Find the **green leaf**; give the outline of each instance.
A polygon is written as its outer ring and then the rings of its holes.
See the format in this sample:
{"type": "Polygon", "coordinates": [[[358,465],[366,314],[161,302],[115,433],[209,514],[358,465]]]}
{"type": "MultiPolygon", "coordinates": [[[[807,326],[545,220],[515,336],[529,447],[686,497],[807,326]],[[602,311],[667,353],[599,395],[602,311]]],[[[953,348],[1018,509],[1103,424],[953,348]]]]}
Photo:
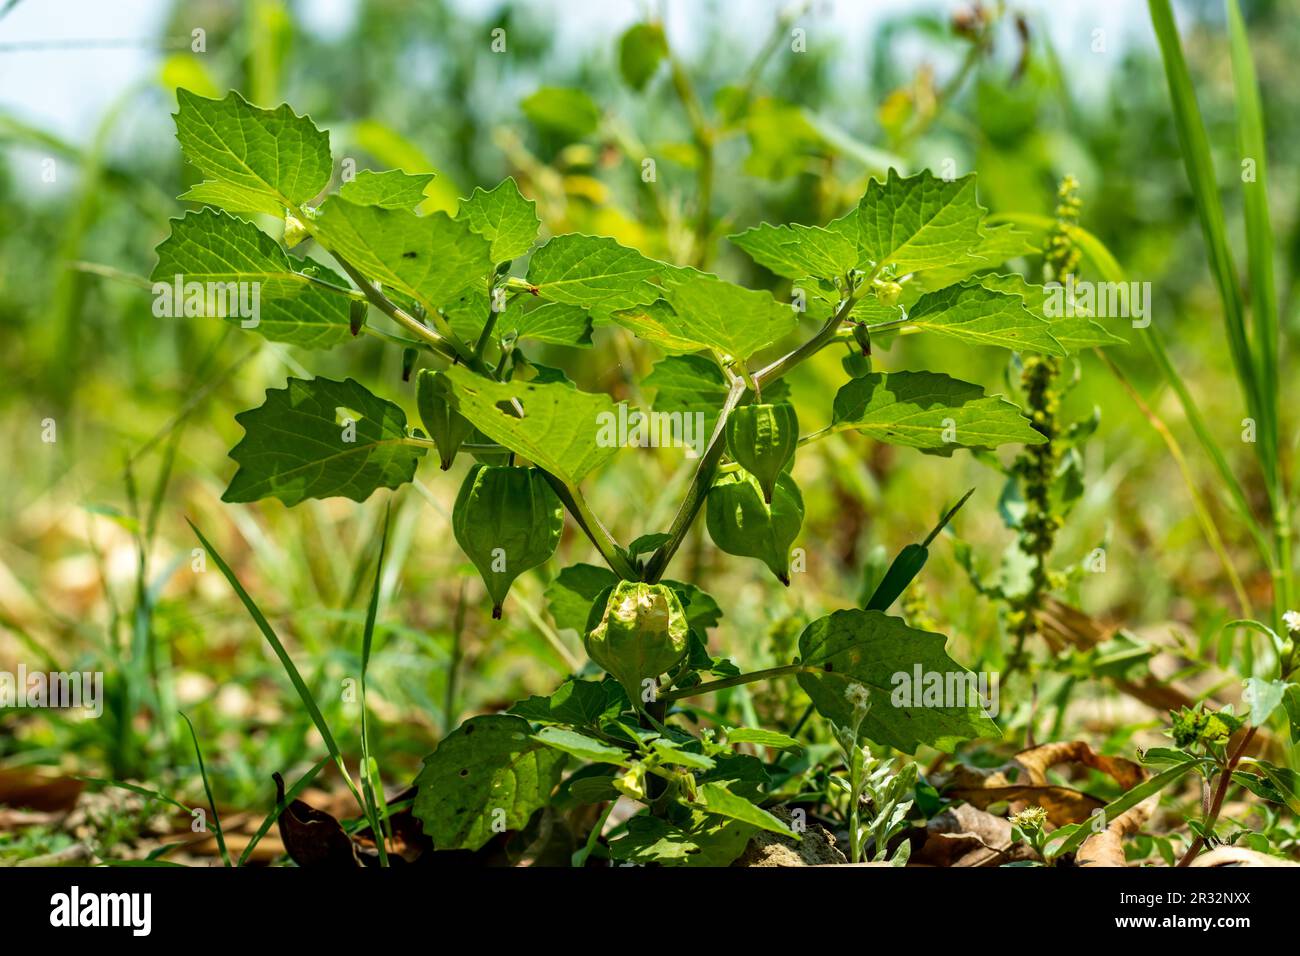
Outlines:
{"type": "Polygon", "coordinates": [[[285,205],[281,200],[265,193],[221,181],[209,180],[197,184],[179,196],[179,200],[202,204],[234,213],[261,213],[280,219],[285,215],[285,205]]]}
{"type": "Polygon", "coordinates": [[[620,748],[608,745],[574,731],[552,726],[542,729],[533,739],[578,759],[589,762],[611,764],[625,767],[630,765],[628,753],[620,748]]]}
{"type": "Polygon", "coordinates": [[[653,740],[652,747],[664,763],[685,768],[696,771],[708,771],[714,769],[715,763],[712,758],[700,753],[684,749],[675,742],[664,738],[653,740]]]}
{"type": "Polygon", "coordinates": [[[187,159],[216,183],[204,183],[180,198],[218,204],[231,211],[256,211],[281,216],[285,208],[306,203],[321,193],[329,183],[332,165],[328,134],[317,129],[308,117],[295,115],[286,103],[271,111],[254,107],[233,90],[222,100],[204,98],[182,88],[176,91],[180,110],[174,115],[178,140],[187,159]]]}
{"type": "Polygon", "coordinates": [[[884,183],[873,179],[858,206],[859,245],[864,257],[876,263],[878,271],[892,265],[899,276],[926,268],[947,265],[967,257],[980,243],[980,223],[985,211],[977,202],[975,177],[970,175],[950,181],[937,179],[928,170],[904,179],[891,167],[884,183]]]}
{"type": "Polygon", "coordinates": [[[517,702],[507,712],[534,722],[596,727],[605,718],[617,716],[626,706],[627,702],[618,684],[612,680],[601,682],[573,679],[565,682],[549,697],[534,695],[517,702]]]}
{"type": "Polygon", "coordinates": [[[858,267],[860,254],[853,236],[819,227],[799,225],[773,225],[765,223],[730,238],[731,242],[749,254],[752,259],[775,274],[794,280],[810,277],[831,279],[843,276],[858,267]]]}
{"type": "Polygon", "coordinates": [[[365,276],[420,302],[428,311],[436,311],[473,283],[482,283],[492,266],[488,241],[473,231],[467,223],[453,219],[441,211],[422,217],[408,210],[357,204],[340,195],[325,201],[314,223],[318,239],[331,251],[350,261],[365,276]]]}
{"type": "MultiPolygon", "coordinates": [[[[642,380],[642,385],[657,390],[652,404],[654,410],[662,413],[705,414],[705,424],[699,433],[711,436],[729,391],[729,386],[716,362],[700,355],[671,355],[656,363],[651,373],[642,380]]],[[[764,400],[778,402],[788,399],[790,389],[784,379],[779,379],[763,389],[764,400]]]]}
{"type": "Polygon", "coordinates": [[[378,171],[361,170],[352,181],[343,183],[338,195],[353,204],[413,211],[423,202],[426,187],[436,177],[432,173],[413,175],[397,170],[378,171]]]}
{"type": "Polygon", "coordinates": [[[612,859],[631,863],[679,866],[725,867],[742,854],[757,828],[741,821],[730,819],[720,820],[696,810],[687,828],[675,826],[662,819],[643,814],[627,820],[626,835],[610,843],[609,850],[612,859]]]}
{"type": "Polygon", "coordinates": [[[1259,770],[1280,798],[1280,802],[1284,803],[1293,813],[1300,815],[1300,773],[1291,768],[1279,767],[1269,762],[1252,758],[1248,758],[1243,761],[1243,766],[1248,766],[1259,770]]]}
{"type": "Polygon", "coordinates": [[[471,718],[441,741],[436,751],[424,759],[424,766],[416,781],[418,789],[412,809],[437,849],[478,849],[498,831],[494,826],[504,810],[504,824],[510,831],[524,828],[535,811],[546,804],[560,779],[567,755],[534,739],[528,721],[511,715],[491,715],[471,718]]]}
{"type": "Polygon", "coordinates": [[[658,24],[638,23],[629,28],[619,39],[619,66],[621,75],[628,86],[637,91],[641,91],[657,71],[668,51],[662,28],[658,24]]]}
{"type": "Polygon", "coordinates": [[[818,668],[815,672],[798,673],[797,680],[822,716],[841,726],[852,726],[855,705],[845,694],[855,683],[870,691],[870,707],[860,727],[863,737],[910,754],[923,745],[950,752],[959,740],[1002,737],[1000,729],[973,700],[977,676],[961,667],[945,653],[945,636],[911,628],[902,619],[879,612],[846,608],[812,622],[799,637],[800,663],[818,668]],[[955,696],[927,696],[937,680],[941,690],[956,690],[955,696]]]}
{"type": "Polygon", "coordinates": [[[802,746],[798,740],[785,734],[769,730],[746,728],[733,728],[726,731],[726,740],[728,744],[738,744],[747,743],[779,749],[796,748],[802,746]]]}
{"type": "Polygon", "coordinates": [[[715,768],[696,777],[698,783],[716,782],[725,783],[733,794],[758,802],[771,785],[771,777],[763,761],[756,757],[746,754],[721,753],[715,756],[715,768]]]}
{"type": "Polygon", "coordinates": [[[528,278],[540,296],[551,301],[593,309],[598,307],[603,311],[633,307],[655,301],[661,291],[648,280],[668,268],[609,238],[567,234],[554,237],[537,249],[530,260],[528,278]]]}
{"type": "Polygon", "coordinates": [[[702,634],[710,628],[717,626],[724,614],[716,601],[711,595],[694,585],[666,579],[664,583],[676,592],[684,608],[688,623],[692,628],[702,634]]]}
{"type": "Polygon", "coordinates": [[[537,238],[540,225],[535,202],[524,198],[513,178],[507,178],[489,191],[477,186],[470,197],[461,201],[457,218],[466,221],[472,230],[487,240],[491,247],[491,262],[498,263],[512,260],[528,252],[537,238]]]}
{"type": "Polygon", "coordinates": [[[908,312],[907,321],[910,325],[962,341],[1017,350],[1030,350],[1053,355],[1066,355],[1065,350],[1053,336],[1051,324],[1027,310],[1024,301],[1018,296],[986,288],[974,280],[922,295],[908,312]]]}
{"type": "Polygon", "coordinates": [[[733,794],[720,782],[710,782],[700,786],[698,791],[699,803],[708,813],[740,821],[760,829],[792,837],[796,840],[802,839],[789,826],[774,816],[743,797],[733,794]]]}
{"type": "Polygon", "coordinates": [[[743,360],[784,337],[797,326],[797,314],[790,306],[779,303],[767,292],[746,289],[713,277],[700,274],[676,281],[665,290],[663,299],[651,308],[615,313],[614,320],[641,338],[671,351],[688,352],[712,349],[743,360]]]}
{"type": "Polygon", "coordinates": [[[240,466],[222,498],[227,502],[248,502],[274,496],[290,506],[309,498],[341,496],[362,501],[380,487],[395,488],[410,480],[425,449],[407,444],[406,414],[399,406],[373,395],[355,380],[337,381],[324,378],[305,380],[289,378],[285,388],[267,390],[265,404],[235,416],[247,433],[229,454],[240,466]]]}
{"type": "Polygon", "coordinates": [[[984,227],[978,244],[970,250],[968,257],[959,259],[951,263],[928,268],[918,274],[914,281],[920,289],[928,291],[943,288],[984,270],[996,268],[1012,258],[1036,254],[1040,251],[1030,240],[1030,234],[1020,230],[1011,222],[997,226],[984,227]]]}
{"type": "Polygon", "coordinates": [[[591,347],[593,324],[590,315],[580,307],[556,302],[545,302],[533,308],[526,308],[516,304],[521,300],[516,300],[502,313],[497,326],[503,337],[512,336],[517,340],[529,339],[559,345],[575,347],[591,347]]]}
{"type": "Polygon", "coordinates": [[[900,372],[870,374],[847,382],[835,395],[832,420],[837,427],[851,427],[879,441],[940,452],[957,448],[995,447],[1006,443],[1041,444],[1046,440],[1014,405],[996,396],[986,396],[982,388],[938,372],[900,372]]]}
{"type": "Polygon", "coordinates": [[[580,89],[545,86],[536,91],[521,102],[521,107],[526,117],[539,128],[578,139],[583,138],[594,132],[600,121],[599,109],[589,95],[580,89]]]}
{"type": "Polygon", "coordinates": [[[1266,680],[1256,677],[1246,679],[1242,702],[1249,706],[1249,720],[1253,726],[1263,726],[1274,711],[1281,705],[1288,688],[1292,685],[1280,680],[1266,680]]]}
{"type": "Polygon", "coordinates": [[[589,564],[581,563],[564,568],[546,588],[545,595],[551,615],[558,629],[572,629],[580,635],[585,634],[587,622],[593,603],[601,592],[617,583],[618,577],[609,569],[589,564]]]}
{"type": "Polygon", "coordinates": [[[438,373],[445,395],[461,414],[494,441],[523,456],[572,487],[618,452],[617,443],[598,441],[603,422],[617,421],[617,408],[607,395],[583,392],[568,384],[524,382],[498,383],[478,376],[462,367],[454,366],[438,373]]]}
{"type": "Polygon", "coordinates": [[[227,288],[226,283],[249,283],[243,301],[250,302],[252,288],[257,292],[256,325],[246,326],[269,339],[310,348],[328,348],[350,338],[348,283],[317,264],[289,256],[276,241],[252,224],[215,209],[205,209],[171,221],[171,235],[157,246],[158,262],[150,277],[156,283],[166,283],[174,289],[177,275],[185,283],[220,283],[223,294],[220,298],[204,296],[195,313],[173,295],[172,313],[222,318],[237,326],[255,321],[242,316],[240,290],[227,288]],[[340,291],[333,292],[303,273],[305,269],[327,274],[340,291]]]}
{"type": "Polygon", "coordinates": [[[1000,275],[989,273],[979,277],[978,282],[982,286],[993,291],[1020,296],[1027,310],[1037,317],[1049,323],[1051,335],[1069,353],[1088,348],[1128,343],[1124,339],[1111,333],[1075,306],[1075,315],[1067,315],[1068,309],[1065,302],[1065,288],[1059,285],[1052,288],[1029,283],[1017,274],[1000,275]]]}

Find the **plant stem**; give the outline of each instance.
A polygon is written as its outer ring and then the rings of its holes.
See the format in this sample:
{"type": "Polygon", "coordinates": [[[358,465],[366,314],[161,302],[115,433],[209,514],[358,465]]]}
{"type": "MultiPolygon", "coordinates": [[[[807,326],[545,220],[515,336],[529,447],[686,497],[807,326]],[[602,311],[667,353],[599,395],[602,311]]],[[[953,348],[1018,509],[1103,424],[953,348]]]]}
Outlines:
{"type": "Polygon", "coordinates": [[[557,476],[543,470],[541,471],[580,527],[600,553],[612,570],[625,580],[635,580],[638,576],[636,570],[619,551],[616,543],[608,531],[590,509],[579,490],[567,485],[557,476]]]}
{"type": "MultiPolygon", "coordinates": [[[[701,459],[686,495],[669,530],[670,539],[657,549],[646,564],[643,579],[651,584],[659,581],[703,505],[718,469],[718,465],[725,447],[725,428],[728,417],[739,406],[746,403],[754,392],[739,378],[732,383],[708,447],[701,459]]],[[[854,287],[850,285],[843,301],[817,334],[792,351],[752,376],[756,388],[760,389],[785,374],[833,340],[840,325],[849,314],[858,300],[854,287]]],[[[861,285],[869,286],[874,273],[861,285]]]]}
{"type": "Polygon", "coordinates": [[[489,304],[489,312],[483,328],[474,348],[474,355],[481,361],[486,347],[491,338],[499,314],[497,310],[493,299],[494,287],[494,276],[490,276],[487,282],[487,288],[489,304]]]}
{"type": "Polygon", "coordinates": [[[444,704],[444,719],[443,732],[444,736],[450,734],[455,726],[455,719],[458,713],[456,707],[457,681],[462,654],[462,636],[465,618],[467,579],[462,577],[455,615],[453,620],[451,653],[444,704]]]}
{"type": "MultiPolygon", "coordinates": [[[[1211,833],[1217,821],[1234,771],[1258,729],[1252,725],[1243,736],[1237,747],[1221,770],[1219,779],[1203,828],[1204,832],[1211,833]]],[[[1178,863],[1177,867],[1181,868],[1189,866],[1205,845],[1205,837],[1198,835],[1178,863]]]]}
{"type": "Polygon", "coordinates": [[[819,668],[813,665],[797,664],[790,664],[765,669],[667,692],[660,695],[658,700],[666,702],[703,695],[725,689],[759,681],[792,674],[817,672],[819,668]]]}

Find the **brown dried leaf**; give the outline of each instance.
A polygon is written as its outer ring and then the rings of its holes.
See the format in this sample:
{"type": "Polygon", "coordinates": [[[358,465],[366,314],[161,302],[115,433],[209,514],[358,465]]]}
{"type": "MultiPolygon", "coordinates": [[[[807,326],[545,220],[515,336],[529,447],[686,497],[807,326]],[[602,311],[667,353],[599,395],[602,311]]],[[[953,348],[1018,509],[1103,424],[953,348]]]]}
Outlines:
{"type": "Polygon", "coordinates": [[[1244,848],[1224,846],[1197,857],[1189,867],[1289,867],[1300,866],[1298,863],[1244,848]]]}
{"type": "Polygon", "coordinates": [[[1154,794],[1108,823],[1104,831],[1088,837],[1080,847],[1076,855],[1076,865],[1083,867],[1128,867],[1123,847],[1123,839],[1138,832],[1149,821],[1159,802],[1159,794],[1154,794]]]}
{"type": "Polygon", "coordinates": [[[1097,754],[1083,740],[1044,744],[1021,752],[1001,767],[986,769],[958,766],[938,780],[946,796],[966,801],[981,809],[1001,801],[1010,802],[1013,812],[1032,805],[1043,806],[1054,827],[1084,821],[1104,803],[1076,789],[1049,783],[1046,772],[1051,768],[1064,763],[1076,764],[1098,770],[1110,776],[1126,791],[1145,779],[1145,773],[1140,766],[1129,760],[1097,754]]]}

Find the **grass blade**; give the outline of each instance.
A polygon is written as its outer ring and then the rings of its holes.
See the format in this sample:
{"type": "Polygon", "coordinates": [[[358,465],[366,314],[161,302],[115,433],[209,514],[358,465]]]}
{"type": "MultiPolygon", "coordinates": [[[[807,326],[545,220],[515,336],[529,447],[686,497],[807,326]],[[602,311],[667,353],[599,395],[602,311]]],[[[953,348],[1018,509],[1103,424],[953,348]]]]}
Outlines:
{"type": "MultiPolygon", "coordinates": [[[[1244,305],[1227,240],[1223,209],[1220,200],[1206,132],[1182,50],[1169,0],[1147,0],[1164,66],[1185,166],[1200,220],[1208,255],[1223,307],[1231,355],[1250,415],[1262,424],[1260,390],[1244,320],[1244,305]]],[[[1272,473],[1272,465],[1265,461],[1265,471],[1272,473]]],[[[1261,442],[1260,450],[1268,453],[1261,442]]]]}
{"type": "Polygon", "coordinates": [[[1274,461],[1276,457],[1278,409],[1278,306],[1273,273],[1274,248],[1268,205],[1266,141],[1259,89],[1245,25],[1237,0],[1226,0],[1232,69],[1238,109],[1238,144],[1242,158],[1254,162],[1253,179],[1243,178],[1243,203],[1246,232],[1250,296],[1261,391],[1261,407],[1267,414],[1270,441],[1274,443],[1274,461]]]}
{"type": "Polygon", "coordinates": [[[183,712],[178,712],[185,721],[190,733],[199,767],[204,789],[213,818],[213,829],[220,854],[226,867],[231,867],[232,863],[226,845],[218,813],[196,733],[191,721],[183,712]]]}
{"type": "Polygon", "coordinates": [[[187,522],[195,533],[206,551],[213,559],[272,648],[324,742],[358,804],[365,811],[365,802],[348,772],[341,752],[317,703],[287,651],[264,615],[243,587],[231,568],[193,522],[187,518],[187,522]]]}
{"type": "Polygon", "coordinates": [[[387,547],[391,510],[386,508],[376,566],[374,580],[367,611],[363,634],[360,684],[362,771],[367,793],[367,815],[374,835],[381,866],[388,866],[386,839],[387,810],[377,762],[371,755],[368,712],[366,692],[367,671],[373,645],[373,639],[381,588],[385,554],[387,547]]]}

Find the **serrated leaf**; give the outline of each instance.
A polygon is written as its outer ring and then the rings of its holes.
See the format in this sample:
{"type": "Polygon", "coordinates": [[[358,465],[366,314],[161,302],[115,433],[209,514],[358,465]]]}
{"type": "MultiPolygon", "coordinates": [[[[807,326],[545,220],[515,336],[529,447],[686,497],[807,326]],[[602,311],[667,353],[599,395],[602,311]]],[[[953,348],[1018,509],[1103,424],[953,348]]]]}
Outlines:
{"type": "Polygon", "coordinates": [[[425,449],[407,444],[406,414],[399,406],[375,396],[354,380],[338,381],[322,378],[307,380],[289,379],[285,388],[267,390],[265,404],[235,416],[247,433],[229,454],[240,466],[222,498],[230,502],[248,502],[274,496],[290,506],[309,498],[346,497],[361,502],[378,488],[395,488],[411,480],[425,449]]]}
{"type": "Polygon", "coordinates": [[[1064,297],[1064,287],[1057,287],[1056,291],[1045,286],[1029,283],[1019,275],[987,273],[976,280],[983,287],[991,290],[1021,296],[1027,310],[1050,325],[1050,332],[1063,348],[1071,352],[1087,348],[1127,343],[1124,339],[1112,334],[1081,310],[1075,309],[1076,315],[1066,315],[1068,310],[1060,299],[1052,300],[1053,296],[1064,297]]]}
{"type": "Polygon", "coordinates": [[[418,789],[412,810],[437,849],[478,849],[497,833],[498,810],[504,810],[504,826],[511,831],[524,828],[535,811],[544,806],[558,783],[567,758],[565,754],[535,740],[527,720],[509,715],[491,715],[471,718],[441,741],[437,749],[426,758],[416,781],[418,789]]]}
{"type": "Polygon", "coordinates": [[[986,396],[980,386],[954,379],[940,372],[899,372],[870,374],[847,382],[836,394],[833,407],[833,424],[853,428],[881,441],[923,449],[939,450],[960,447],[993,447],[1008,443],[1039,444],[1046,441],[1016,406],[996,396],[986,396]]]}
{"type": "Polygon", "coordinates": [[[855,704],[845,693],[853,683],[868,688],[870,707],[860,729],[863,737],[910,754],[923,745],[949,752],[958,741],[981,738],[1000,739],[1001,731],[978,704],[955,706],[955,699],[937,705],[925,697],[926,686],[936,678],[945,689],[962,681],[973,687],[975,675],[961,667],[945,653],[945,636],[911,628],[901,619],[880,612],[846,608],[812,622],[799,637],[800,662],[818,668],[815,672],[798,673],[797,680],[821,715],[840,726],[851,726],[855,704]],[[919,668],[922,686],[914,686],[919,668]],[[900,693],[906,686],[912,693],[900,693]]]}
{"type": "Polygon", "coordinates": [[[640,814],[627,821],[625,835],[609,844],[611,859],[632,863],[683,866],[725,867],[742,854],[757,827],[735,820],[710,817],[701,811],[695,811],[687,827],[677,827],[660,818],[640,814]]]}
{"type": "Polygon", "coordinates": [[[530,261],[527,279],[544,299],[590,309],[598,307],[604,312],[633,307],[655,301],[661,291],[648,280],[669,268],[609,238],[572,234],[553,237],[536,250],[530,261]]]}
{"type": "Polygon", "coordinates": [[[331,251],[348,260],[366,276],[419,302],[429,311],[436,311],[473,283],[482,283],[492,266],[488,241],[473,231],[468,224],[439,211],[424,217],[405,209],[391,209],[355,203],[340,195],[325,201],[314,223],[318,239],[331,251]]]}
{"type": "Polygon", "coordinates": [[[179,200],[203,204],[233,213],[259,213],[281,218],[285,213],[285,206],[281,200],[266,193],[221,181],[209,180],[197,184],[179,196],[179,200]]]}
{"type": "Polygon", "coordinates": [[[550,723],[597,727],[603,718],[615,716],[628,705],[620,686],[614,680],[601,682],[573,679],[565,682],[548,697],[535,695],[515,703],[508,709],[509,713],[537,723],[550,723]]]}
{"type": "Polygon", "coordinates": [[[797,326],[797,313],[790,307],[777,302],[768,292],[746,289],[710,276],[700,275],[673,282],[664,291],[663,298],[651,308],[616,312],[613,319],[641,338],[655,343],[666,349],[680,352],[713,349],[743,360],[784,337],[797,326]]]}
{"type": "Polygon", "coordinates": [[[490,242],[492,263],[498,263],[514,259],[528,252],[537,238],[540,225],[535,202],[522,196],[514,179],[508,177],[490,191],[479,187],[466,199],[462,200],[457,217],[467,222],[474,231],[490,242]]]}
{"type": "Polygon", "coordinates": [[[858,266],[860,255],[857,243],[850,234],[814,226],[794,225],[773,225],[764,223],[743,233],[729,237],[731,242],[749,254],[752,259],[775,274],[794,280],[810,277],[831,279],[843,276],[858,266]]]}
{"type": "Polygon", "coordinates": [[[970,175],[949,181],[936,178],[928,170],[904,179],[891,167],[885,181],[873,180],[859,204],[858,217],[860,248],[865,257],[876,263],[877,270],[892,265],[898,275],[952,263],[967,256],[980,242],[980,223],[985,211],[977,202],[975,177],[970,175]]]}
{"type": "MultiPolygon", "coordinates": [[[[328,348],[350,337],[349,304],[346,279],[331,276],[341,293],[331,292],[302,273],[303,268],[322,270],[321,266],[288,256],[276,241],[252,224],[215,209],[205,209],[171,221],[172,232],[157,248],[158,262],[151,275],[152,282],[174,285],[176,275],[184,283],[256,283],[258,308],[257,325],[247,327],[269,339],[310,348],[328,348]]],[[[239,316],[238,288],[233,309],[227,293],[223,310],[218,299],[203,298],[202,315],[223,318],[237,326],[254,320],[239,316]]],[[[173,294],[173,314],[185,314],[182,303],[177,303],[173,294]]]]}
{"type": "Polygon", "coordinates": [[[591,347],[593,324],[590,315],[580,307],[557,302],[545,302],[533,308],[516,307],[515,302],[501,314],[497,327],[504,336],[513,336],[517,341],[526,339],[573,347],[591,347]]]}
{"type": "Polygon", "coordinates": [[[571,487],[619,451],[616,443],[598,441],[603,423],[617,420],[617,408],[607,395],[583,392],[568,384],[525,382],[498,383],[485,379],[457,365],[436,374],[442,380],[445,395],[461,414],[494,441],[527,458],[571,487]]]}
{"type": "Polygon", "coordinates": [[[343,183],[338,195],[352,203],[390,209],[413,211],[423,202],[426,187],[435,177],[433,173],[411,174],[398,170],[375,171],[361,170],[352,181],[343,183]]]}
{"type": "Polygon", "coordinates": [[[595,131],[600,119],[599,109],[589,95],[580,89],[546,86],[539,89],[522,101],[520,105],[526,117],[535,125],[543,129],[580,139],[595,131]]]}
{"type": "Polygon", "coordinates": [[[922,295],[908,311],[907,322],[913,326],[962,341],[1017,350],[1030,350],[1053,355],[1066,355],[1065,350],[1053,336],[1051,324],[1029,312],[1020,296],[985,288],[977,279],[922,295]]]}
{"type": "Polygon", "coordinates": [[[187,159],[218,185],[204,183],[181,198],[222,205],[233,211],[259,211],[281,216],[285,207],[303,204],[320,194],[328,185],[332,166],[328,134],[317,129],[308,117],[295,115],[286,103],[272,110],[258,109],[233,90],[222,100],[204,98],[184,89],[177,89],[179,111],[174,115],[178,140],[187,159]]]}
{"type": "Polygon", "coordinates": [[[563,569],[547,587],[545,593],[549,611],[558,629],[572,629],[580,635],[584,634],[592,605],[601,591],[617,583],[619,577],[607,568],[589,564],[579,563],[563,569]]]}
{"type": "Polygon", "coordinates": [[[996,226],[981,226],[982,233],[978,244],[970,250],[968,256],[943,265],[928,268],[918,274],[914,280],[918,288],[925,290],[935,290],[949,286],[983,270],[996,268],[1012,258],[1034,254],[1039,251],[1030,240],[1030,234],[1017,229],[1014,225],[1009,223],[996,226]]]}
{"type": "MultiPolygon", "coordinates": [[[[700,413],[705,415],[705,427],[698,432],[711,436],[729,390],[728,384],[716,362],[701,355],[672,355],[656,363],[650,374],[642,380],[642,385],[656,390],[652,406],[655,412],[689,414],[700,413]]],[[[764,400],[777,403],[788,398],[789,388],[784,379],[779,379],[763,389],[764,400]]]]}

